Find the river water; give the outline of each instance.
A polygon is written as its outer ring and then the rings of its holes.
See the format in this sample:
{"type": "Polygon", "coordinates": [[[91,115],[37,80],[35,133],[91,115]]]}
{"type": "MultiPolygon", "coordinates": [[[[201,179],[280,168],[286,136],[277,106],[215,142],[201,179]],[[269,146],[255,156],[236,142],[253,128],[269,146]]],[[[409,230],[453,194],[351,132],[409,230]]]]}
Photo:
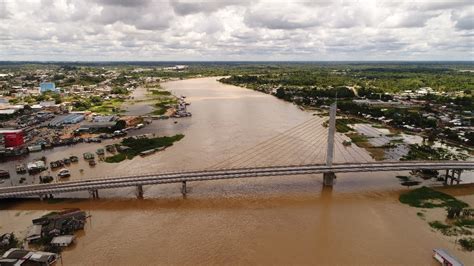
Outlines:
{"type": "MultiPolygon", "coordinates": [[[[322,175],[242,179],[189,183],[189,195],[184,199],[177,184],[144,187],[145,200],[135,200],[135,189],[100,190],[101,200],[67,200],[54,203],[24,202],[6,206],[0,213],[1,231],[25,229],[32,219],[46,211],[70,207],[80,207],[92,215],[87,227],[79,236],[77,244],[63,252],[64,265],[124,265],[259,264],[291,265],[295,264],[436,265],[431,256],[432,248],[445,248],[468,264],[474,259],[437,233],[431,231],[427,223],[416,216],[417,210],[400,204],[398,200],[399,193],[404,190],[395,176],[402,173],[354,173],[338,175],[334,189],[322,189],[322,175]]],[[[186,95],[192,117],[157,121],[133,134],[154,133],[158,135],[185,134],[184,138],[165,151],[146,157],[139,157],[116,164],[99,163],[94,169],[84,165],[75,166],[71,180],[116,175],[125,175],[170,170],[205,168],[224,160],[294,126],[315,117],[291,104],[262,93],[218,83],[215,77],[168,82],[161,85],[176,95],[186,95]]],[[[86,151],[95,151],[95,145],[81,144],[69,149],[48,151],[48,156],[62,158],[68,153],[81,154],[86,151]]],[[[87,196],[82,192],[74,196],[87,196]]]]}

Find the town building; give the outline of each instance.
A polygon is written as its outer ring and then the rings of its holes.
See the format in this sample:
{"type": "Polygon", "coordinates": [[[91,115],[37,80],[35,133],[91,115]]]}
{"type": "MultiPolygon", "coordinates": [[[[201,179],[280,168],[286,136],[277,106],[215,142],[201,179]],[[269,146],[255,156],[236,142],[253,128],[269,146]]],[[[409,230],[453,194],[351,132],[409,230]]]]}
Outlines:
{"type": "Polygon", "coordinates": [[[0,115],[11,115],[16,113],[23,109],[24,109],[24,105],[16,105],[4,104],[0,104],[0,115]]]}
{"type": "Polygon", "coordinates": [[[102,122],[86,123],[82,124],[78,130],[79,131],[85,131],[92,132],[101,130],[105,129],[109,130],[115,127],[117,123],[118,122],[112,121],[114,122],[102,122]]]}
{"type": "Polygon", "coordinates": [[[75,236],[73,235],[60,235],[62,236],[57,236],[52,239],[51,241],[51,245],[59,247],[66,247],[74,243],[75,239],[75,236]]]}
{"type": "Polygon", "coordinates": [[[26,239],[28,242],[32,242],[41,238],[42,236],[42,225],[32,225],[29,229],[27,235],[26,234],[26,239]]]}
{"type": "Polygon", "coordinates": [[[458,266],[462,266],[465,265],[456,258],[443,249],[433,249],[433,257],[442,265],[458,266]]]}
{"type": "Polygon", "coordinates": [[[55,87],[55,83],[51,82],[43,82],[39,84],[41,85],[40,86],[39,91],[40,93],[44,93],[49,91],[54,92],[59,92],[59,90],[55,87]]]}
{"type": "Polygon", "coordinates": [[[3,141],[2,142],[5,148],[13,147],[17,147],[23,145],[24,143],[24,135],[23,130],[19,129],[0,129],[0,137],[3,141]]]}
{"type": "Polygon", "coordinates": [[[86,216],[85,212],[78,209],[72,209],[43,217],[33,220],[33,224],[38,225],[42,225],[42,232],[43,236],[56,236],[69,234],[77,230],[83,229],[86,221],[86,216]]]}

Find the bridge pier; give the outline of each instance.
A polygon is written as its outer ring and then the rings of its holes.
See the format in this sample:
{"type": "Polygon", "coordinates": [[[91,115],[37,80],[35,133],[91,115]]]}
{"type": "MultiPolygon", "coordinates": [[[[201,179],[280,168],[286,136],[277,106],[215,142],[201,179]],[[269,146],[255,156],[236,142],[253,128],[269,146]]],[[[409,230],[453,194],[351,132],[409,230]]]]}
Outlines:
{"type": "Polygon", "coordinates": [[[458,184],[459,184],[461,180],[461,177],[462,169],[447,169],[446,172],[444,180],[444,185],[448,185],[448,179],[449,181],[449,185],[453,185],[455,181],[457,185],[458,184]],[[451,174],[449,173],[451,170],[451,174]],[[456,176],[457,174],[457,178],[456,176]]]}
{"type": "Polygon", "coordinates": [[[452,173],[451,184],[452,186],[455,180],[457,185],[458,184],[459,184],[461,180],[461,171],[463,171],[459,169],[455,170],[453,168],[452,173]],[[457,173],[457,178],[456,176],[457,173]]]}
{"type": "Polygon", "coordinates": [[[92,189],[94,190],[89,190],[89,193],[93,200],[94,199],[98,199],[99,197],[98,190],[96,189],[92,189]]]}
{"type": "Polygon", "coordinates": [[[181,192],[184,198],[185,196],[186,198],[187,190],[187,186],[186,181],[183,181],[182,184],[181,192]]]}
{"type": "Polygon", "coordinates": [[[328,187],[332,187],[334,184],[334,180],[336,177],[335,173],[331,172],[328,172],[323,174],[323,185],[328,187]]]}
{"type": "Polygon", "coordinates": [[[137,188],[137,198],[142,199],[143,199],[143,194],[144,194],[143,190],[143,186],[141,185],[139,185],[135,188],[137,188]]]}

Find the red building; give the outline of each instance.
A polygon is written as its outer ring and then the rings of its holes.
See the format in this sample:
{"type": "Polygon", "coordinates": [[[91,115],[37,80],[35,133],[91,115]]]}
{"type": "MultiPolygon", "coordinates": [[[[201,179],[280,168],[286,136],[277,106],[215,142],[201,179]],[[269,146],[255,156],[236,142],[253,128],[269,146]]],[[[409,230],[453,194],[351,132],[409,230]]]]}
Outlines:
{"type": "Polygon", "coordinates": [[[6,148],[11,147],[16,147],[20,146],[24,144],[24,135],[22,130],[21,129],[17,130],[13,129],[0,129],[0,136],[3,136],[3,143],[6,148]]]}

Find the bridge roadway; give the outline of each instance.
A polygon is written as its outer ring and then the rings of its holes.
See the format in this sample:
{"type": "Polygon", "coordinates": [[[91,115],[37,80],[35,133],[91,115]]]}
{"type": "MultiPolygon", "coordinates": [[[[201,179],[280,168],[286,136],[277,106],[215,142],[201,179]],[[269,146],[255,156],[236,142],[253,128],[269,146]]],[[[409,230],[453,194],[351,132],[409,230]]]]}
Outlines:
{"type": "Polygon", "coordinates": [[[337,164],[330,166],[319,164],[288,166],[223,169],[164,173],[130,176],[112,177],[55,183],[19,186],[0,188],[0,198],[16,198],[32,196],[40,196],[51,194],[84,191],[96,191],[100,189],[105,189],[159,184],[226,179],[255,177],[272,176],[299,175],[329,173],[369,172],[386,171],[420,170],[424,169],[437,170],[445,170],[449,169],[464,170],[474,170],[474,161],[398,161],[392,162],[351,163],[337,164]]]}

